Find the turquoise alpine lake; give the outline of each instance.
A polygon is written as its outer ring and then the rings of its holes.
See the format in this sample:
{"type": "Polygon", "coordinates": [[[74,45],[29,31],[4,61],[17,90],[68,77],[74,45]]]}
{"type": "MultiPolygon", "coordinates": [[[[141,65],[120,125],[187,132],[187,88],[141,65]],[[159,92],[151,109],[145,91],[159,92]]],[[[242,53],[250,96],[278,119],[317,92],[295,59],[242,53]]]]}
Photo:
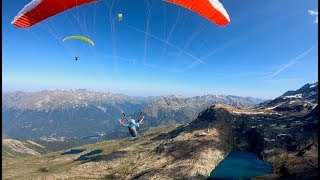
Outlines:
{"type": "Polygon", "coordinates": [[[259,176],[273,173],[272,168],[272,164],[268,162],[262,160],[257,156],[254,154],[248,152],[240,151],[233,151],[229,153],[229,154],[225,159],[221,161],[218,165],[211,173],[209,178],[207,179],[245,179],[257,176],[259,176]]]}

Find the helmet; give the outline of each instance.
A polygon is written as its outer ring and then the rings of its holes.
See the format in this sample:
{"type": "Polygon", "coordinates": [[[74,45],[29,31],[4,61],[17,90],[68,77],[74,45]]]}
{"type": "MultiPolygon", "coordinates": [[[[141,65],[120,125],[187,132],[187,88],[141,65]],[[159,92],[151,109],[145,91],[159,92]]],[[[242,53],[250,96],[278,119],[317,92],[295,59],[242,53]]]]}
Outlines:
{"type": "Polygon", "coordinates": [[[132,123],[135,123],[135,121],[136,120],[132,119],[131,118],[130,123],[134,124],[132,123]]]}

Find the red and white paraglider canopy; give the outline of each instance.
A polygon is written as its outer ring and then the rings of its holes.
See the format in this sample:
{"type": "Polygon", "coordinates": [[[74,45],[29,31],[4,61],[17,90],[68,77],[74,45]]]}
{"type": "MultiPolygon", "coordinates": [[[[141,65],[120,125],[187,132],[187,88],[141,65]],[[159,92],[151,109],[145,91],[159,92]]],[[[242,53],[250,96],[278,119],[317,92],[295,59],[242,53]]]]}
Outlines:
{"type": "Polygon", "coordinates": [[[15,25],[18,27],[25,28],[30,27],[50,17],[67,10],[81,5],[89,3],[95,2],[98,0],[33,0],[22,9],[14,19],[14,20],[10,23],[15,25]]]}
{"type": "MultiPolygon", "coordinates": [[[[11,23],[18,27],[25,28],[30,27],[50,17],[67,10],[81,5],[98,1],[99,0],[33,0],[23,8],[14,19],[11,23]]],[[[224,26],[231,22],[228,14],[221,3],[217,0],[164,0],[167,2],[173,3],[191,10],[199,14],[208,19],[219,26],[224,26]]]]}
{"type": "Polygon", "coordinates": [[[222,4],[217,0],[165,0],[165,1],[179,5],[191,10],[199,14],[208,19],[214,23],[220,26],[225,26],[231,21],[227,12],[224,8],[222,4]]]}

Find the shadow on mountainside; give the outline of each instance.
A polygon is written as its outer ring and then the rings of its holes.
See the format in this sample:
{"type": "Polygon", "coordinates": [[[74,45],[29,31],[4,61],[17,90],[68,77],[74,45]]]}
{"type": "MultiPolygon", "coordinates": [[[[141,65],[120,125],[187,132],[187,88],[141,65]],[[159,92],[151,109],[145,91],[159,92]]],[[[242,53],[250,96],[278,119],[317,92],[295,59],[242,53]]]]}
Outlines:
{"type": "Polygon", "coordinates": [[[89,157],[91,156],[102,153],[103,150],[99,149],[95,150],[94,150],[88,153],[82,155],[74,161],[87,161],[91,159],[93,157],[89,157]]]}
{"type": "Polygon", "coordinates": [[[109,161],[113,161],[117,159],[119,159],[124,157],[129,153],[126,151],[116,151],[114,152],[109,153],[111,154],[103,155],[99,155],[92,157],[88,158],[84,161],[82,162],[84,163],[88,162],[92,162],[109,161]]]}

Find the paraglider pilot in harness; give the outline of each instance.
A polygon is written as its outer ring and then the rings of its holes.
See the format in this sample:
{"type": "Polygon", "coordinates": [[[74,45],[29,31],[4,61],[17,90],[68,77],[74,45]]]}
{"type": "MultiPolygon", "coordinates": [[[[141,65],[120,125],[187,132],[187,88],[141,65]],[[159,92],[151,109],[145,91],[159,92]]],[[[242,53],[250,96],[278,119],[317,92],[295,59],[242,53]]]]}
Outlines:
{"type": "Polygon", "coordinates": [[[77,56],[75,56],[75,61],[77,61],[79,57],[77,56]]]}
{"type": "Polygon", "coordinates": [[[145,117],[140,115],[140,119],[139,117],[137,124],[134,119],[131,119],[131,116],[129,119],[125,117],[125,119],[126,119],[128,123],[126,124],[123,122],[121,121],[123,120],[119,119],[119,123],[123,126],[127,127],[132,137],[136,137],[139,132],[139,125],[143,123],[142,122],[144,118],[145,117]]]}

